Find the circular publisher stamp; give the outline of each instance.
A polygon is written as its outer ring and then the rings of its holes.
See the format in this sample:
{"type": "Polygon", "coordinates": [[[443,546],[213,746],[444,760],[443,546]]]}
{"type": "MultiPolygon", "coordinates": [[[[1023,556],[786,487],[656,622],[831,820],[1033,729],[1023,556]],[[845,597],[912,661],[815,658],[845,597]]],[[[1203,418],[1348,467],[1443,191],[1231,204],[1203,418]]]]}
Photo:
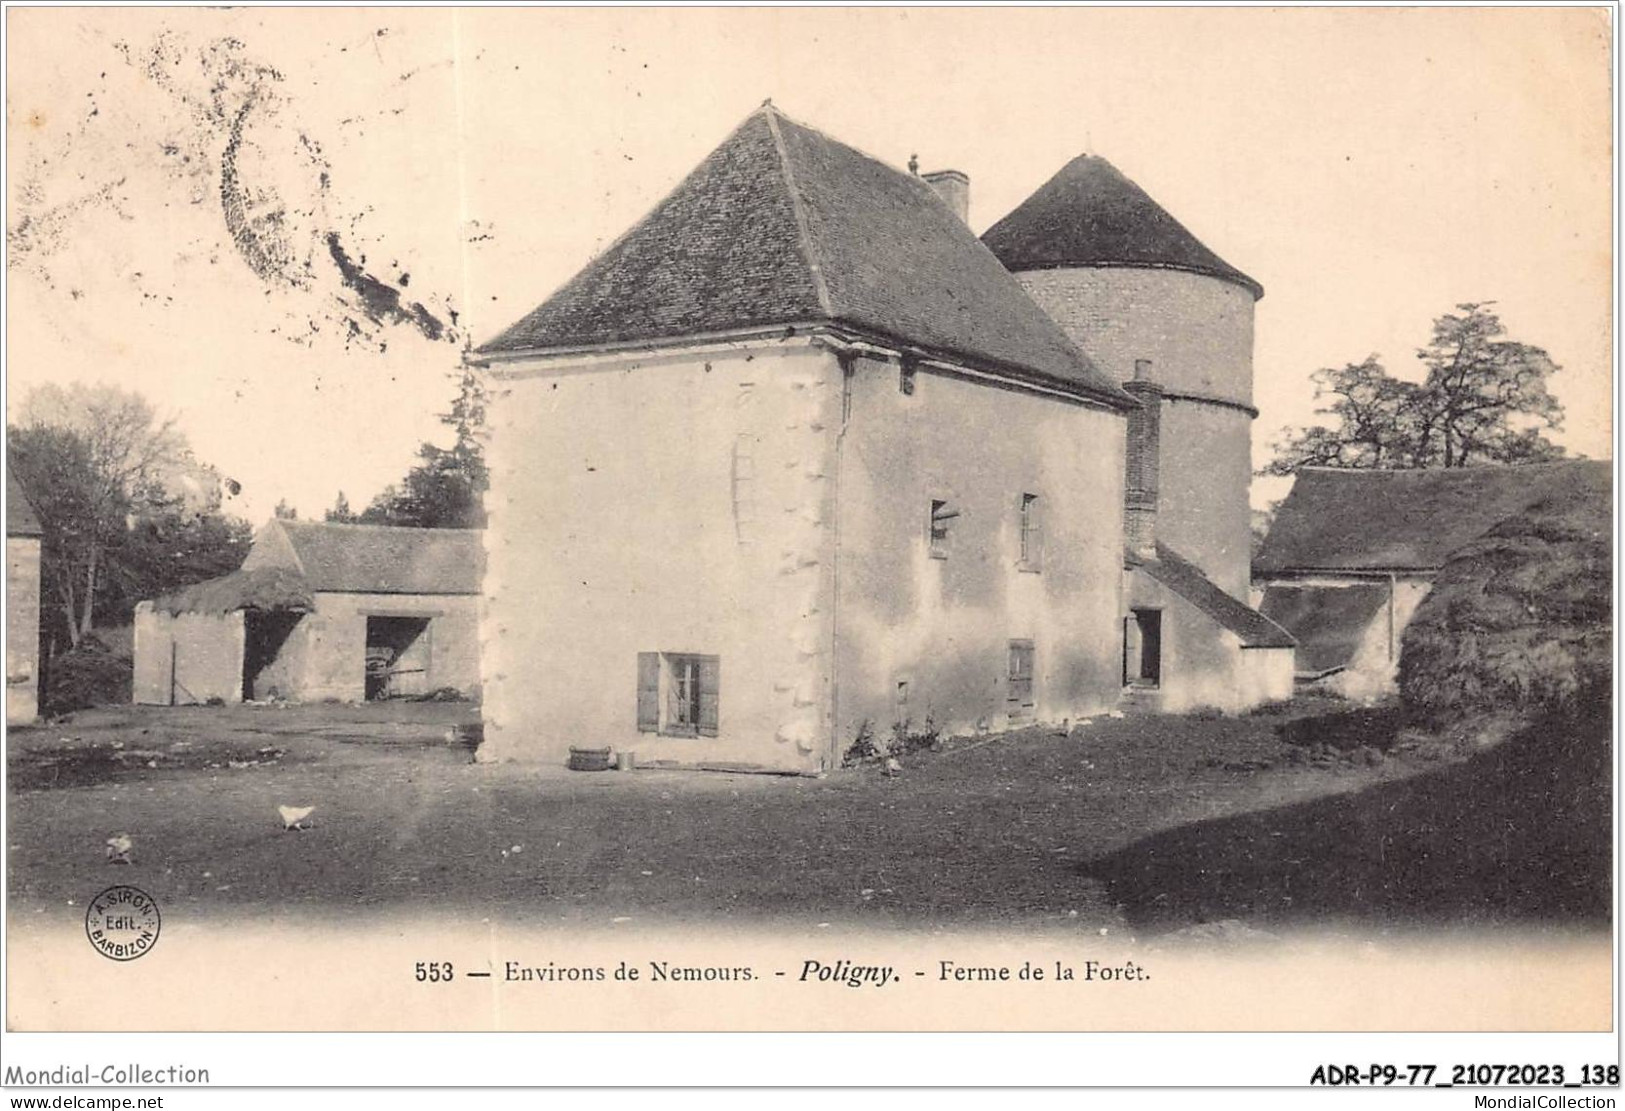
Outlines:
{"type": "Polygon", "coordinates": [[[128,961],[141,957],[151,950],[160,933],[161,917],[157,904],[149,895],[135,887],[122,885],[108,888],[96,896],[87,907],[85,925],[87,937],[98,952],[111,960],[128,961]]]}

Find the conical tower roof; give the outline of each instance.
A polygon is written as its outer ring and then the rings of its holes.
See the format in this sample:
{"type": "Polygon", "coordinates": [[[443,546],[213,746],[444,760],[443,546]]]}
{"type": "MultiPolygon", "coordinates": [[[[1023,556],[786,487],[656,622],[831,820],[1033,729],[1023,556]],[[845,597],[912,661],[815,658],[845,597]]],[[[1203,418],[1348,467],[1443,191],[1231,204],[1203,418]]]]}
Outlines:
{"type": "Polygon", "coordinates": [[[1104,158],[1085,154],[1073,159],[1021,205],[986,231],[982,240],[1011,272],[1061,268],[1118,267],[1183,270],[1215,277],[1247,288],[1256,299],[1263,296],[1262,285],[1222,260],[1144,191],[1104,158]]]}
{"type": "Polygon", "coordinates": [[[1118,408],[1135,404],[1072,343],[928,184],[785,117],[769,104],[754,112],[653,210],[540,306],[477,350],[480,355],[576,348],[706,335],[749,327],[835,323],[983,367],[1058,384],[1118,408]]]}

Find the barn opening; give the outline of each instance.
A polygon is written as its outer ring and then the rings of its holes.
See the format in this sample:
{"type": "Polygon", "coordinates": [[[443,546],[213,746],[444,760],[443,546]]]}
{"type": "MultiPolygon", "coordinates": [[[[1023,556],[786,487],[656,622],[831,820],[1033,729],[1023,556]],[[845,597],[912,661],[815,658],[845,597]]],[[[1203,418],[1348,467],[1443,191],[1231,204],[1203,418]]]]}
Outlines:
{"type": "Polygon", "coordinates": [[[290,693],[276,666],[281,651],[304,614],[299,612],[248,610],[244,612],[243,698],[250,700],[284,697],[290,693]]]}
{"type": "Polygon", "coordinates": [[[364,695],[367,702],[427,694],[429,689],[430,618],[422,617],[372,615],[367,617],[365,660],[366,673],[364,695]]]}
{"type": "Polygon", "coordinates": [[[1124,659],[1124,686],[1155,688],[1161,684],[1161,611],[1156,609],[1137,609],[1125,619],[1124,659]]]}

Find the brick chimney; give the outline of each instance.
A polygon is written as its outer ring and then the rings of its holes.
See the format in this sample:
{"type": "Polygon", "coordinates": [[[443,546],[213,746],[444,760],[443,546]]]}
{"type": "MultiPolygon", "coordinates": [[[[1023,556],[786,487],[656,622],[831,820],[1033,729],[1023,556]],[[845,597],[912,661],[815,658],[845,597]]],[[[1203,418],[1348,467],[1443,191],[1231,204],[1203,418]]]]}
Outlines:
{"type": "Polygon", "coordinates": [[[967,175],[957,170],[947,169],[921,174],[922,179],[934,189],[961,221],[968,224],[969,182],[967,175]]]}
{"type": "Polygon", "coordinates": [[[1159,494],[1160,419],[1163,389],[1152,377],[1152,362],[1146,359],[1136,359],[1134,369],[1134,377],[1122,387],[1140,402],[1142,408],[1129,411],[1127,425],[1125,501],[1125,542],[1130,551],[1140,558],[1155,558],[1156,522],[1159,494]]]}

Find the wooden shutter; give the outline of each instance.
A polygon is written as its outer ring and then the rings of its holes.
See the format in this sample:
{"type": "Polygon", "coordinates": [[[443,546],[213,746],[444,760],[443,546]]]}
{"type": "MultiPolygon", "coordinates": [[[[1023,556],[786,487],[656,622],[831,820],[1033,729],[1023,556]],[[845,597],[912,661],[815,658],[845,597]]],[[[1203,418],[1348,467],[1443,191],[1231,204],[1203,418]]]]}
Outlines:
{"type": "Polygon", "coordinates": [[[637,655],[638,680],[637,691],[637,729],[643,732],[657,732],[659,727],[659,685],[660,659],[658,653],[646,652],[637,655]]]}
{"type": "Polygon", "coordinates": [[[1012,717],[1023,717],[1030,713],[1034,704],[1033,693],[1034,650],[1031,641],[1010,641],[1009,650],[1008,711],[1012,717]]]}
{"type": "Polygon", "coordinates": [[[720,656],[700,656],[699,661],[699,692],[700,714],[698,731],[702,736],[718,736],[719,707],[720,656]]]}

